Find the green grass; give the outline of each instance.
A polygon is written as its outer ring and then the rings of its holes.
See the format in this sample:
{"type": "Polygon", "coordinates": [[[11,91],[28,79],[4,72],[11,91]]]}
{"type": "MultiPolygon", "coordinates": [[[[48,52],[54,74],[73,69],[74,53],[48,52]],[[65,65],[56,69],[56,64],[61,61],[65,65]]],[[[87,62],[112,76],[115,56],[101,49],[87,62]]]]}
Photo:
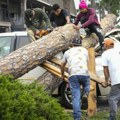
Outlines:
{"type": "MultiPolygon", "coordinates": [[[[109,111],[104,110],[100,110],[102,111],[97,112],[95,116],[90,117],[89,120],[108,120],[109,116],[109,111]]],[[[84,111],[82,111],[82,119],[80,120],[86,120],[86,112],[84,111]]],[[[120,111],[118,111],[117,118],[117,120],[120,120],[120,111]]],[[[72,115],[72,114],[69,110],[68,112],[70,115],[71,117],[72,115]]]]}

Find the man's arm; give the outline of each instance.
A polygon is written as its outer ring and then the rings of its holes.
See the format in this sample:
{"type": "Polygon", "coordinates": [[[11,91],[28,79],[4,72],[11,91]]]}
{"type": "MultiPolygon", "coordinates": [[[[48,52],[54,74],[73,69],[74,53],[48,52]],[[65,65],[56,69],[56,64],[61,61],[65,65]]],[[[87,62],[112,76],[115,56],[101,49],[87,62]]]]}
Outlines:
{"type": "Polygon", "coordinates": [[[109,71],[108,66],[103,66],[103,68],[105,79],[106,83],[108,83],[109,79],[110,75],[109,77],[109,71]]]}
{"type": "Polygon", "coordinates": [[[67,16],[66,17],[67,24],[71,23],[70,22],[70,18],[71,17],[67,16]]]}
{"type": "Polygon", "coordinates": [[[104,87],[106,87],[111,84],[109,84],[109,79],[110,75],[109,75],[108,62],[109,62],[108,60],[108,56],[105,51],[102,55],[102,61],[103,71],[105,78],[105,82],[102,83],[103,88],[104,87]]]}
{"type": "Polygon", "coordinates": [[[66,57],[66,51],[65,54],[64,53],[63,58],[61,62],[61,76],[63,80],[64,78],[64,72],[65,66],[67,62],[66,57]]]}
{"type": "Polygon", "coordinates": [[[76,18],[74,24],[77,25],[78,25],[78,24],[80,21],[82,15],[79,13],[76,18]]]}
{"type": "Polygon", "coordinates": [[[64,72],[65,66],[67,62],[65,61],[66,62],[61,62],[61,76],[64,80],[64,72]]]}
{"type": "Polygon", "coordinates": [[[74,23],[73,27],[78,30],[80,29],[82,25],[78,24],[80,21],[82,14],[79,13],[76,18],[74,23]]]}
{"type": "Polygon", "coordinates": [[[34,27],[29,19],[25,17],[25,19],[24,17],[25,23],[27,28],[33,30],[31,31],[36,32],[37,28],[34,27]]]}
{"type": "Polygon", "coordinates": [[[42,18],[45,22],[48,28],[52,28],[49,18],[45,12],[41,9],[40,10],[40,14],[42,18]]]}
{"type": "Polygon", "coordinates": [[[81,27],[84,28],[91,24],[92,23],[93,23],[95,15],[96,15],[96,13],[94,9],[93,8],[90,12],[90,15],[88,19],[85,23],[83,23],[81,27]]]}
{"type": "Polygon", "coordinates": [[[67,11],[65,10],[63,10],[63,13],[65,18],[67,22],[68,25],[70,22],[70,16],[69,16],[67,11]]]}

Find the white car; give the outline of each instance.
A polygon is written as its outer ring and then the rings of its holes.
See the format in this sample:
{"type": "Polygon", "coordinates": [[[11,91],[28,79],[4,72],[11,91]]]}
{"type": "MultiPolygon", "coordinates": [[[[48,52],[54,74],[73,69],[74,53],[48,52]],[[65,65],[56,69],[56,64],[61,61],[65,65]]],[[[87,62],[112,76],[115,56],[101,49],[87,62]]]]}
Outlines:
{"type": "MultiPolygon", "coordinates": [[[[31,42],[31,41],[28,36],[26,31],[22,31],[24,32],[17,32],[5,33],[1,33],[0,36],[0,57],[3,57],[7,55],[13,51],[16,51],[14,50],[18,49],[23,46],[31,42]]],[[[65,82],[61,82],[61,84],[59,85],[57,90],[55,90],[54,94],[56,94],[60,96],[61,98],[62,103],[65,107],[70,108],[72,107],[71,99],[71,95],[70,88],[66,86],[66,83],[65,82]]],[[[44,73],[46,72],[46,70],[39,66],[34,69],[30,71],[21,77],[20,78],[22,81],[31,83],[32,82],[36,80],[44,73]]],[[[101,65],[101,57],[97,57],[95,61],[96,61],[96,71],[99,76],[103,76],[103,67],[101,65]]],[[[110,90],[109,86],[107,89],[102,87],[102,86],[97,84],[97,96],[105,95],[109,95],[108,94],[110,90]]],[[[58,54],[57,53],[57,57],[62,58],[63,54],[62,52],[58,54]]]]}

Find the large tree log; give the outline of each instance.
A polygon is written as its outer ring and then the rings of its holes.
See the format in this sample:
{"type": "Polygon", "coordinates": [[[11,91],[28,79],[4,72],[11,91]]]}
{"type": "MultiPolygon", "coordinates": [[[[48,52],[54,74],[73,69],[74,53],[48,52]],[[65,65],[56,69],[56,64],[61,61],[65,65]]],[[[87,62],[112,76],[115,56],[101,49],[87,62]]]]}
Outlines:
{"type": "Polygon", "coordinates": [[[5,75],[8,74],[13,75],[14,78],[17,78],[21,76],[29,71],[42,63],[46,60],[53,56],[57,53],[69,47],[71,40],[77,37],[79,37],[79,33],[78,31],[74,29],[72,24],[71,24],[60,27],[56,29],[49,34],[43,37],[39,40],[31,43],[13,52],[7,56],[3,58],[0,59],[0,73],[5,74],[5,75]]]}
{"type": "Polygon", "coordinates": [[[56,77],[57,76],[53,74],[48,72],[45,72],[43,75],[38,78],[37,83],[44,86],[45,87],[45,91],[49,92],[47,93],[51,95],[55,89],[57,89],[60,84],[61,84],[62,80],[60,78],[56,77]]]}
{"type": "MultiPolygon", "coordinates": [[[[113,14],[108,14],[106,17],[101,20],[100,24],[102,28],[103,37],[104,36],[105,36],[106,33],[113,28],[114,28],[116,21],[117,17],[113,14]]],[[[85,47],[90,48],[91,47],[95,47],[95,46],[98,42],[99,41],[97,36],[93,33],[93,34],[90,35],[90,37],[85,37],[82,41],[82,46],[85,47]]]]}

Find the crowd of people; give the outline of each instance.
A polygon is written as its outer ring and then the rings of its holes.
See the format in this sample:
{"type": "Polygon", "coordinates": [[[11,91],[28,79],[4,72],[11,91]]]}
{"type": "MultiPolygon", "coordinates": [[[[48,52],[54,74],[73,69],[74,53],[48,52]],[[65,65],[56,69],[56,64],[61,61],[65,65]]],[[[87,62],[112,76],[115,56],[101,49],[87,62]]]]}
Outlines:
{"type": "MultiPolygon", "coordinates": [[[[98,37],[99,38],[100,50],[102,54],[102,64],[104,69],[105,81],[105,82],[100,83],[106,88],[111,80],[111,91],[108,98],[109,102],[110,110],[110,116],[109,120],[116,120],[117,106],[117,104],[120,99],[120,92],[119,94],[120,88],[120,77],[119,79],[120,72],[119,67],[120,69],[120,53],[119,49],[115,49],[114,45],[114,41],[111,39],[105,39],[105,41],[101,31],[102,29],[98,21],[98,17],[97,16],[94,8],[89,8],[85,0],[81,0],[81,1],[79,5],[80,12],[79,13],[76,17],[74,24],[70,22],[70,17],[66,10],[60,8],[59,4],[54,4],[52,8],[52,10],[48,18],[47,14],[40,8],[30,9],[25,10],[25,21],[27,28],[28,35],[30,36],[31,40],[31,41],[35,41],[36,39],[35,35],[38,35],[42,29],[43,30],[54,29],[54,27],[65,26],[63,25],[69,24],[73,24],[73,27],[78,30],[82,28],[86,29],[87,27],[91,33],[95,33],[98,37]],[[103,51],[103,47],[106,49],[104,53],[103,51]]],[[[74,120],[80,120],[81,118],[81,96],[80,85],[82,85],[87,101],[88,99],[90,88],[90,79],[88,65],[89,57],[87,48],[81,47],[80,43],[73,39],[72,46],[69,50],[65,51],[62,61],[61,66],[61,78],[64,79],[64,69],[66,64],[68,63],[68,67],[69,79],[68,77],[70,88],[72,93],[72,97],[73,111],[74,120]]]]}

